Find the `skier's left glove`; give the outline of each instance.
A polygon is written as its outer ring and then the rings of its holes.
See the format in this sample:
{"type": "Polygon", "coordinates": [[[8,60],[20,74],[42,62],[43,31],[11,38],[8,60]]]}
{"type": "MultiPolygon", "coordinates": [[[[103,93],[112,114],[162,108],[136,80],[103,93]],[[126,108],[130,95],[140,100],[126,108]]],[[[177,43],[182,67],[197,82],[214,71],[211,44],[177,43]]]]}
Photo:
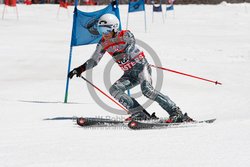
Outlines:
{"type": "Polygon", "coordinates": [[[84,73],[85,69],[85,66],[81,65],[83,66],[80,66],[76,68],[75,68],[71,71],[70,72],[68,75],[68,76],[71,80],[75,74],[77,77],[80,77],[83,71],[84,73]]]}

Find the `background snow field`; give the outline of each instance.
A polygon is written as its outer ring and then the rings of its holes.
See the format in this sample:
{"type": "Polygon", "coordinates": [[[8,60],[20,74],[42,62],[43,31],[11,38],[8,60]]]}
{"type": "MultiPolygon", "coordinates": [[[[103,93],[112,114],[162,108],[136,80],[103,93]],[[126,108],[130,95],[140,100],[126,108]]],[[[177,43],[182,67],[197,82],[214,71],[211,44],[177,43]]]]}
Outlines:
{"type": "MultiPolygon", "coordinates": [[[[85,81],[79,78],[74,78],[70,83],[68,104],[64,104],[65,82],[67,70],[69,49],[72,27],[72,17],[73,7],[69,8],[69,18],[66,10],[61,9],[57,18],[58,5],[17,5],[20,18],[17,22],[14,8],[8,8],[4,20],[0,20],[0,163],[0,167],[59,167],[80,166],[97,167],[138,166],[181,167],[185,166],[196,167],[216,167],[229,166],[248,167],[250,163],[250,41],[250,4],[229,4],[223,3],[219,5],[175,5],[175,15],[170,11],[163,25],[161,13],[154,13],[154,24],[152,18],[151,6],[146,6],[147,14],[147,33],[144,32],[144,13],[129,14],[129,28],[134,34],[136,38],[142,40],[152,47],[160,58],[162,66],[168,68],[222,82],[221,86],[168,72],[164,72],[163,85],[160,91],[167,95],[185,112],[195,119],[199,120],[213,118],[218,120],[213,124],[187,128],[174,128],[168,129],[135,131],[124,128],[106,128],[86,129],[76,126],[72,120],[50,121],[44,119],[48,118],[80,116],[90,117],[105,116],[126,118],[126,115],[114,115],[98,106],[88,91],[85,81]]],[[[112,84],[123,74],[117,65],[113,66],[110,76],[103,76],[103,72],[111,58],[107,53],[93,72],[93,83],[108,93],[103,81],[103,77],[110,77],[112,84]]],[[[88,59],[95,49],[95,45],[74,47],[73,52],[72,68],[80,65],[88,59]]],[[[156,112],[159,117],[168,117],[167,113],[155,103],[146,109],[151,113],[156,112]]],[[[127,10],[127,5],[120,5],[122,27],[126,28],[127,10]]],[[[97,93],[102,100],[110,106],[116,107],[112,102],[101,94],[97,93]]],[[[85,11],[92,11],[100,9],[105,6],[81,7],[85,11]]],[[[157,80],[156,69],[153,69],[153,83],[157,80]]],[[[139,97],[138,101],[142,103],[146,101],[146,97],[139,97]]],[[[152,59],[147,52],[146,56],[152,64],[152,59]]],[[[134,88],[131,93],[139,92],[139,88],[134,88]]],[[[5,6],[0,4],[0,14],[5,6]]]]}

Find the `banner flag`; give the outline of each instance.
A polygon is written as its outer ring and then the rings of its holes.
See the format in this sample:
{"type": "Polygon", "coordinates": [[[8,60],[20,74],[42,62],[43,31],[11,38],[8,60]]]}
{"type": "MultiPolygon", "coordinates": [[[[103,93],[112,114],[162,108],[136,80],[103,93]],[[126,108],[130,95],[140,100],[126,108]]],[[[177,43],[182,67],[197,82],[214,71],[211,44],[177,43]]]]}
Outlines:
{"type": "Polygon", "coordinates": [[[166,8],[167,11],[174,10],[174,5],[172,4],[166,8]]]}
{"type": "Polygon", "coordinates": [[[145,4],[144,0],[139,0],[134,2],[132,1],[129,2],[129,7],[128,12],[134,12],[145,11],[145,4]]]}
{"type": "Polygon", "coordinates": [[[119,12],[119,8],[117,7],[115,7],[111,4],[106,7],[105,8],[98,11],[92,12],[84,12],[77,9],[77,7],[75,7],[75,9],[73,19],[73,29],[72,33],[71,46],[87,45],[90,44],[98,43],[101,38],[101,34],[97,31],[97,23],[100,17],[105,14],[108,13],[115,14],[120,21],[119,12]]]}
{"type": "Polygon", "coordinates": [[[152,10],[153,8],[152,15],[152,22],[154,22],[154,12],[161,12],[162,14],[163,24],[165,22],[164,17],[163,11],[162,8],[162,0],[160,0],[160,2],[157,7],[154,1],[152,1],[152,6],[153,6],[152,10]]]}
{"type": "Polygon", "coordinates": [[[176,0],[168,0],[168,2],[170,5],[171,6],[167,6],[166,9],[167,11],[174,10],[174,1],[176,0]]]}
{"type": "Polygon", "coordinates": [[[67,10],[68,6],[68,2],[64,0],[60,0],[59,4],[60,2],[59,7],[66,8],[67,10]]]}
{"type": "Polygon", "coordinates": [[[5,4],[4,7],[2,14],[2,21],[4,19],[5,15],[6,8],[7,6],[10,7],[15,7],[17,17],[17,21],[19,19],[17,5],[16,4],[16,0],[5,0],[4,3],[5,4]]]}
{"type": "Polygon", "coordinates": [[[121,24],[119,11],[118,4],[118,0],[113,1],[106,7],[105,8],[98,11],[92,12],[84,12],[77,9],[78,4],[77,0],[75,2],[75,6],[73,18],[73,24],[71,40],[69,57],[68,64],[67,74],[66,85],[64,100],[64,103],[67,103],[68,98],[69,80],[68,75],[70,71],[71,67],[72,55],[74,45],[75,46],[86,45],[91,44],[98,43],[102,36],[99,33],[97,29],[97,24],[100,17],[105,14],[108,13],[114,14],[118,18],[120,22],[120,26],[119,28],[121,31],[121,24]]]}
{"type": "Polygon", "coordinates": [[[16,5],[16,0],[5,0],[5,5],[13,7],[17,6],[16,5]]]}
{"type": "Polygon", "coordinates": [[[162,12],[162,4],[158,5],[160,6],[155,6],[153,3],[153,12],[162,12]]]}
{"type": "Polygon", "coordinates": [[[32,0],[24,0],[24,4],[28,5],[32,5],[32,0]]]}

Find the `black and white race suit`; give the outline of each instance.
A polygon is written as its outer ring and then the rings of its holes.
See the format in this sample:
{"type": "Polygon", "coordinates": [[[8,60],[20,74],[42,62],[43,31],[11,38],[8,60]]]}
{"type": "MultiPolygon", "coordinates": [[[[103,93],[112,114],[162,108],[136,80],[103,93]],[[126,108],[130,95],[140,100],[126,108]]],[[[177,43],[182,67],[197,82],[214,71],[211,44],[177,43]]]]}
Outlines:
{"type": "Polygon", "coordinates": [[[128,96],[125,91],[139,85],[144,96],[159,103],[159,105],[171,115],[177,107],[175,103],[167,96],[154,89],[152,86],[151,72],[151,68],[148,63],[143,52],[135,45],[135,40],[134,36],[130,31],[126,30],[118,31],[111,39],[105,40],[103,37],[97,45],[96,49],[92,56],[85,64],[86,69],[90,69],[97,65],[100,60],[103,56],[106,51],[112,56],[114,60],[121,68],[124,72],[120,79],[119,79],[111,86],[109,90],[110,94],[132,113],[138,112],[143,109],[141,105],[132,97],[128,96]]]}

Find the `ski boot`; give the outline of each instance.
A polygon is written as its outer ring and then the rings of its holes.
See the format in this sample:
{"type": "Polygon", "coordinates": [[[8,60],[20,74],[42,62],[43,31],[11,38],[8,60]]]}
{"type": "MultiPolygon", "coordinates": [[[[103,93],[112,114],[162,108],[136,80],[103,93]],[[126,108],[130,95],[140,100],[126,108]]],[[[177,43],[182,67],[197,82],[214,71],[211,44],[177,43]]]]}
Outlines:
{"type": "Polygon", "coordinates": [[[195,121],[186,114],[188,113],[183,114],[181,111],[179,107],[177,107],[173,113],[174,114],[171,114],[169,118],[164,122],[169,123],[174,123],[189,122],[193,122],[195,121]]]}
{"type": "Polygon", "coordinates": [[[152,120],[159,119],[155,114],[154,112],[151,116],[146,110],[142,110],[144,111],[141,111],[134,113],[129,117],[125,119],[125,121],[140,120],[140,121],[143,120],[152,120]]]}

